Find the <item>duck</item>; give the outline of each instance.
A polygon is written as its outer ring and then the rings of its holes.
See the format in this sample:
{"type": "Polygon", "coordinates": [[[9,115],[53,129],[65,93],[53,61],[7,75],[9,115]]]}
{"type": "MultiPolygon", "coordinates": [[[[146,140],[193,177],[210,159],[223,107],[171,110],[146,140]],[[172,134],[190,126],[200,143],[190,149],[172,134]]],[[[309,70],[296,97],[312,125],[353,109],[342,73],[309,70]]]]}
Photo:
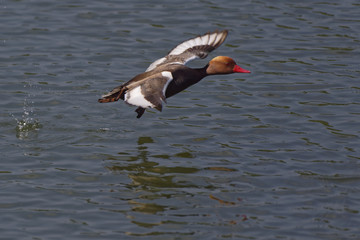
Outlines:
{"type": "Polygon", "coordinates": [[[166,99],[197,83],[205,77],[212,75],[239,73],[250,73],[250,71],[240,67],[232,58],[225,56],[217,56],[210,60],[203,68],[191,68],[185,65],[191,61],[198,58],[202,59],[206,58],[208,54],[220,46],[225,40],[228,34],[228,30],[216,30],[185,41],[175,47],[165,56],[153,62],[144,72],[137,75],[124,84],[114,88],[109,92],[101,97],[98,102],[102,103],[115,102],[120,99],[124,101],[128,104],[136,107],[137,118],[140,118],[148,108],[153,108],[161,112],[164,103],[166,103],[166,99]]]}

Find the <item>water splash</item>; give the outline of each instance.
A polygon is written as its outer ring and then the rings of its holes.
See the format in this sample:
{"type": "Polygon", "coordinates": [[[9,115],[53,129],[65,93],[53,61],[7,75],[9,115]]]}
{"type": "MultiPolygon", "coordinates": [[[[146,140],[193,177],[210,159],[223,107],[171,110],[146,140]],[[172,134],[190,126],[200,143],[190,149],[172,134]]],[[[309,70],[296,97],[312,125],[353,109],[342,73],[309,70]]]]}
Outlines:
{"type": "Polygon", "coordinates": [[[16,137],[23,140],[24,139],[29,138],[31,134],[36,133],[42,126],[39,121],[35,118],[34,107],[34,101],[30,101],[31,95],[29,94],[24,100],[23,104],[23,108],[22,115],[20,119],[16,117],[12,113],[11,115],[17,123],[15,128],[16,132],[16,137]]]}

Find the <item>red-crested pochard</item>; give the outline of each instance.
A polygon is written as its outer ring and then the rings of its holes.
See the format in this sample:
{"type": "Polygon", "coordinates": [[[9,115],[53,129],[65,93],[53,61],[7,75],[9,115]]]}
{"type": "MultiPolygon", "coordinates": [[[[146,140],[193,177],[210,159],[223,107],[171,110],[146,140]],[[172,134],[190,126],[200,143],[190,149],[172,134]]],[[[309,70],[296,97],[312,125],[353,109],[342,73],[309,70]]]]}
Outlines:
{"type": "Polygon", "coordinates": [[[232,58],[224,56],[218,56],[212,59],[205,67],[193,69],[184,65],[194,59],[199,58],[203,59],[212,51],[221,45],[227,36],[228,31],[226,30],[208,33],[188,40],[180,44],[170,51],[168,55],[155,61],[147,68],[145,72],[137,75],[127,82],[115,88],[98,100],[101,103],[118,101],[120,98],[130,105],[139,106],[136,110],[138,119],[142,116],[146,108],[154,108],[162,112],[162,102],[166,102],[166,99],[182,91],[192,85],[198,82],[203,78],[209,75],[237,73],[249,73],[251,72],[238,66],[232,58]]]}

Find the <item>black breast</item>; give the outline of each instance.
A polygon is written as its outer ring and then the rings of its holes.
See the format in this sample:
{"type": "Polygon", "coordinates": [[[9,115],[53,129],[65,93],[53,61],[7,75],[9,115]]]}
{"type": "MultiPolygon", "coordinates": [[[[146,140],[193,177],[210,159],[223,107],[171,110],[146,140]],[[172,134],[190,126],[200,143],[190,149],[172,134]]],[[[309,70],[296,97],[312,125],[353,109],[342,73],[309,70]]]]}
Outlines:
{"type": "Polygon", "coordinates": [[[189,68],[185,66],[180,66],[182,67],[178,67],[172,71],[173,79],[168,86],[165,94],[166,98],[168,98],[182,91],[192,85],[197,83],[198,82],[203,78],[207,76],[206,71],[207,66],[203,68],[195,69],[189,68]]]}

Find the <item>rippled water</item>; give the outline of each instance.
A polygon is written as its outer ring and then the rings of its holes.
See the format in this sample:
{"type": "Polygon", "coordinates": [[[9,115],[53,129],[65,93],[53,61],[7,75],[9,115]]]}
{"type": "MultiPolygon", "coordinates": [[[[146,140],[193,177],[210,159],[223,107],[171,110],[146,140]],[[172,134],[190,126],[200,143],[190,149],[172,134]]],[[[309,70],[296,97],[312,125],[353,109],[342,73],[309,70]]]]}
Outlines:
{"type": "Polygon", "coordinates": [[[0,53],[1,100],[0,127],[1,150],[0,225],[2,239],[325,239],[359,239],[360,127],[359,40],[360,22],[358,1],[304,1],[300,2],[278,1],[195,1],[185,4],[181,1],[21,1],[1,0],[0,5],[1,18],[0,53]],[[251,70],[252,74],[244,74],[208,77],[196,85],[169,99],[163,112],[147,111],[141,119],[135,119],[134,108],[123,103],[99,104],[97,98],[113,87],[130,79],[183,40],[216,29],[229,29],[229,35],[224,45],[212,53],[207,60],[194,61],[190,66],[199,67],[216,55],[232,56],[240,66],[251,70]]]}

